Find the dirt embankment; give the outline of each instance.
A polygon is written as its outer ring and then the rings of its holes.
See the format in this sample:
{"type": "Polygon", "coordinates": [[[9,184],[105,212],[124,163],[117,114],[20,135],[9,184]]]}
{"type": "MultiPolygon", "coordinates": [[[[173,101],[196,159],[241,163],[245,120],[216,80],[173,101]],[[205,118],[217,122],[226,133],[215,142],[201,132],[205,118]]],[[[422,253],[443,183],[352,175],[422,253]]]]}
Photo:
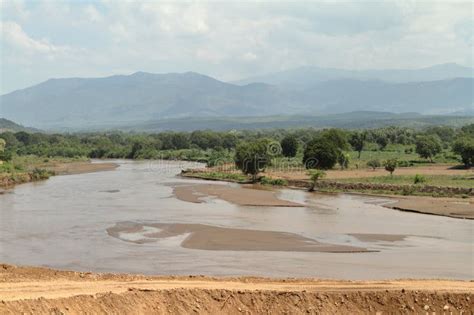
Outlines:
{"type": "Polygon", "coordinates": [[[304,279],[229,278],[191,277],[157,277],[151,276],[99,274],[57,271],[43,268],[17,267],[6,265],[0,265],[0,314],[111,314],[168,314],[172,313],[231,314],[271,313],[276,314],[349,314],[404,313],[469,314],[474,311],[473,297],[474,283],[463,281],[431,280],[361,281],[316,280],[304,279]]]}
{"type": "MultiPolygon", "coordinates": [[[[92,163],[89,161],[82,161],[80,162],[60,162],[46,163],[34,166],[34,167],[46,170],[56,175],[67,175],[87,173],[112,170],[118,167],[118,164],[114,163],[92,163]]],[[[6,188],[10,188],[15,185],[35,181],[35,178],[31,172],[19,172],[14,174],[7,173],[3,174],[0,174],[0,188],[6,188]]],[[[0,189],[0,193],[3,191],[0,189]]]]}

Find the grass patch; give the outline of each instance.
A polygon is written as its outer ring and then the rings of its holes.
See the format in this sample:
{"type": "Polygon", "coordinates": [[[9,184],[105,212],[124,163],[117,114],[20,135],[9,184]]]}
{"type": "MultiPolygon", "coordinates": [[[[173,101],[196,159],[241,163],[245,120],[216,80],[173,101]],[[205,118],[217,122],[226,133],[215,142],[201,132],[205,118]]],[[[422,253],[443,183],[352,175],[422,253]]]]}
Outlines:
{"type": "Polygon", "coordinates": [[[190,173],[193,177],[197,177],[205,179],[211,179],[229,181],[244,182],[248,181],[248,177],[246,175],[238,173],[213,172],[192,172],[194,173],[190,173]]]}
{"type": "Polygon", "coordinates": [[[285,186],[289,183],[286,180],[277,178],[275,179],[269,177],[265,177],[260,178],[260,182],[262,185],[279,186],[285,186]]]}
{"type": "MultiPolygon", "coordinates": [[[[453,187],[470,188],[474,187],[474,175],[423,175],[424,182],[418,181],[417,185],[439,186],[448,187],[453,187]]],[[[410,185],[415,184],[415,179],[417,175],[410,176],[408,175],[396,175],[392,176],[380,176],[364,178],[356,178],[338,179],[337,182],[346,183],[363,183],[382,184],[405,185],[410,185]]]]}

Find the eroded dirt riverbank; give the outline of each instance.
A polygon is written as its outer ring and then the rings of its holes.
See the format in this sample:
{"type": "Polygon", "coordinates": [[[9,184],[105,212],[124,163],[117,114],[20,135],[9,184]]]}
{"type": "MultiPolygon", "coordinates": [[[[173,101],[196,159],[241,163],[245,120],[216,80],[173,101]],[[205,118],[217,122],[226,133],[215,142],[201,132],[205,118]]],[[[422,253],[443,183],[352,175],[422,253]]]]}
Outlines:
{"type": "Polygon", "coordinates": [[[123,274],[119,275],[72,272],[30,267],[19,267],[8,265],[0,265],[0,314],[26,314],[149,314],[190,313],[194,312],[206,314],[279,313],[304,314],[312,313],[333,314],[402,313],[407,312],[411,313],[466,314],[474,311],[473,299],[474,283],[466,281],[428,280],[352,281],[302,279],[272,279],[248,277],[227,278],[197,277],[164,277],[123,274]]]}

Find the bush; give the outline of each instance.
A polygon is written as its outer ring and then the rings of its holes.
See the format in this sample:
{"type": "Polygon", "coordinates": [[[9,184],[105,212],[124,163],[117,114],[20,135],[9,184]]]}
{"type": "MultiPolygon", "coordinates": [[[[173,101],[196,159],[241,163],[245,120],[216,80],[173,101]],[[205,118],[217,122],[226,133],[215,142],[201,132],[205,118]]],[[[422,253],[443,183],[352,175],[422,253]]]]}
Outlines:
{"type": "Polygon", "coordinates": [[[320,170],[311,170],[307,172],[310,177],[311,183],[309,190],[310,192],[314,191],[317,181],[322,178],[326,176],[326,174],[324,171],[320,170]]]}
{"type": "Polygon", "coordinates": [[[381,166],[381,164],[379,160],[377,159],[372,159],[374,160],[369,160],[366,164],[366,165],[374,170],[379,167],[381,166]]]}
{"type": "Polygon", "coordinates": [[[341,152],[338,157],[338,162],[342,170],[345,169],[349,168],[350,161],[350,157],[349,154],[344,154],[346,153],[341,152]]]}
{"type": "Polygon", "coordinates": [[[53,176],[52,172],[48,171],[44,169],[35,168],[30,174],[33,181],[40,180],[48,179],[52,174],[53,176]]]}
{"type": "Polygon", "coordinates": [[[424,183],[426,182],[426,178],[424,176],[417,174],[416,174],[414,178],[414,184],[419,184],[424,183]]]}
{"type": "Polygon", "coordinates": [[[411,167],[415,164],[414,163],[410,161],[402,160],[403,161],[399,161],[398,164],[399,167],[411,167]]]}
{"type": "Polygon", "coordinates": [[[263,185],[280,186],[285,186],[289,183],[286,180],[277,178],[275,179],[266,177],[262,177],[261,179],[260,177],[260,183],[263,185]]]}
{"type": "Polygon", "coordinates": [[[398,165],[398,160],[396,159],[389,159],[384,162],[384,164],[385,170],[389,172],[392,177],[393,173],[398,165]]]}

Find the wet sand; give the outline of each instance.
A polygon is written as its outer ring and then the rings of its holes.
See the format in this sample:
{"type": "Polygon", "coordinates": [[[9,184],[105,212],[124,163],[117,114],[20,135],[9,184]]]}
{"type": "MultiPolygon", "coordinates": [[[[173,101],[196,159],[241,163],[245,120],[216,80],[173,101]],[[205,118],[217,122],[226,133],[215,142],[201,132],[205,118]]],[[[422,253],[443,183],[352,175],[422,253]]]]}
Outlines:
{"type": "Polygon", "coordinates": [[[44,167],[46,169],[52,171],[57,175],[68,175],[88,173],[94,172],[107,171],[113,170],[118,167],[118,164],[114,163],[107,162],[103,163],[93,163],[89,161],[84,162],[57,163],[56,164],[44,167]]]}
{"type": "Polygon", "coordinates": [[[392,234],[371,234],[357,233],[353,233],[351,234],[347,234],[354,237],[363,242],[391,242],[404,241],[408,235],[392,234]]]}
{"type": "Polygon", "coordinates": [[[428,214],[445,216],[463,219],[474,219],[474,199],[472,198],[463,199],[457,198],[436,198],[420,196],[403,196],[391,197],[387,196],[388,198],[396,200],[396,202],[385,205],[386,207],[398,210],[428,214]]]}
{"type": "Polygon", "coordinates": [[[305,205],[289,201],[282,200],[277,197],[277,192],[270,190],[265,190],[242,187],[234,187],[226,185],[200,184],[192,184],[194,185],[178,186],[173,189],[174,195],[181,200],[196,203],[201,203],[205,202],[204,198],[212,196],[240,206],[258,206],[281,207],[303,207],[305,205]]]}
{"type": "Polygon", "coordinates": [[[220,227],[201,224],[166,224],[162,223],[150,224],[143,224],[131,222],[121,222],[107,229],[107,233],[111,236],[126,241],[140,244],[153,242],[163,239],[182,235],[186,237],[181,244],[182,247],[191,249],[210,250],[251,251],[272,251],[305,252],[346,253],[352,253],[375,252],[365,248],[352,246],[324,243],[293,233],[273,231],[266,231],[220,227]]]}

